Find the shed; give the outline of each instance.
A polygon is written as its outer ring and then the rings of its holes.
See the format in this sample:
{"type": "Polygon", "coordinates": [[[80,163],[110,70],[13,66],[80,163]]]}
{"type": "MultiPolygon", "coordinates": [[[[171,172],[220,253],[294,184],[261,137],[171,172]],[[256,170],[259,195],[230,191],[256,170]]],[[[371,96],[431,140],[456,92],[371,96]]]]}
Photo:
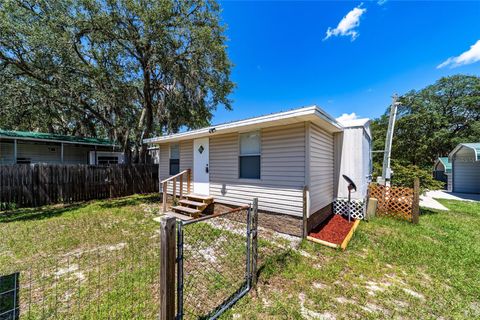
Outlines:
{"type": "Polygon", "coordinates": [[[480,194],[480,142],[476,143],[460,143],[449,155],[449,159],[452,165],[452,189],[451,191],[459,193],[469,193],[480,194]]]}
{"type": "Polygon", "coordinates": [[[433,175],[434,179],[440,181],[444,182],[447,187],[447,189],[450,189],[451,183],[451,177],[452,165],[447,155],[447,157],[439,157],[435,162],[433,171],[433,175]]]}

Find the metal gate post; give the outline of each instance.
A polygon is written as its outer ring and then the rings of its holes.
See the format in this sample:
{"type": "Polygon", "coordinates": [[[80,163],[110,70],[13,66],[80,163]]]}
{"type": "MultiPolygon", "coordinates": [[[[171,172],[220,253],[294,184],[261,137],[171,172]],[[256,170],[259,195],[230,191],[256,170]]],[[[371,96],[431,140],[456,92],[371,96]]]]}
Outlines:
{"type": "Polygon", "coordinates": [[[252,222],[252,229],[251,233],[252,237],[252,262],[251,260],[252,266],[251,272],[252,274],[252,288],[255,288],[257,283],[257,268],[258,246],[258,198],[254,198],[253,201],[253,212],[251,220],[252,222]]]}
{"type": "Polygon", "coordinates": [[[250,256],[251,258],[251,251],[250,253],[251,247],[251,213],[252,209],[250,204],[247,210],[247,218],[246,245],[247,245],[246,250],[246,278],[248,291],[251,287],[252,280],[251,267],[251,261],[250,256]]]}

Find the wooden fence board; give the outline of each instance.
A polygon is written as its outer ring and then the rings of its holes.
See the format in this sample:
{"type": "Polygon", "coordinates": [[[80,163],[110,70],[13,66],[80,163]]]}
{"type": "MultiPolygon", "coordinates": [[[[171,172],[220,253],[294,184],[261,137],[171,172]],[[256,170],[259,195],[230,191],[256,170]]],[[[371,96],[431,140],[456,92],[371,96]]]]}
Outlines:
{"type": "Polygon", "coordinates": [[[34,164],[36,165],[0,165],[0,210],[16,207],[36,207],[49,204],[60,203],[67,203],[124,196],[136,193],[147,193],[158,192],[159,188],[158,173],[158,166],[141,164],[129,165],[94,166],[86,165],[34,164]]]}

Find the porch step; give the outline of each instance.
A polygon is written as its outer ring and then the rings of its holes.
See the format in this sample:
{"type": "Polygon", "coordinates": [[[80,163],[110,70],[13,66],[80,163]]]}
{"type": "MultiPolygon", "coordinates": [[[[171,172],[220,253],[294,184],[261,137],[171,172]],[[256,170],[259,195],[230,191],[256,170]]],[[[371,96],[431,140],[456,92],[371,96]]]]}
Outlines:
{"type": "Polygon", "coordinates": [[[180,206],[175,206],[171,208],[178,212],[185,213],[189,214],[195,216],[193,217],[199,216],[202,211],[200,210],[188,207],[180,206]]]}
{"type": "Polygon", "coordinates": [[[187,194],[185,197],[189,200],[197,201],[207,203],[207,204],[212,203],[214,199],[212,196],[198,194],[190,193],[192,194],[187,194]]]}
{"type": "Polygon", "coordinates": [[[174,217],[180,220],[186,221],[187,220],[192,220],[193,218],[193,217],[181,214],[176,212],[169,211],[164,214],[167,216],[169,216],[174,217]]]}
{"type": "Polygon", "coordinates": [[[198,208],[200,208],[205,206],[207,205],[203,202],[199,202],[185,199],[183,199],[179,201],[180,204],[185,205],[194,206],[198,208]]]}

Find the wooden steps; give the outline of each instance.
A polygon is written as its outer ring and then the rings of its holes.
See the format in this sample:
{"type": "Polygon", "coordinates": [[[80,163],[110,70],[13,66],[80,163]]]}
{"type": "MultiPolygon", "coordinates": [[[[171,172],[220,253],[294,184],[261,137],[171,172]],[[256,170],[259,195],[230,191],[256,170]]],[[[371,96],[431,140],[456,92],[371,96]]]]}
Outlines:
{"type": "Polygon", "coordinates": [[[194,206],[198,208],[199,207],[206,206],[206,204],[202,202],[193,201],[191,200],[183,199],[179,201],[180,204],[188,206],[194,206]]]}
{"type": "Polygon", "coordinates": [[[182,212],[187,213],[193,215],[200,214],[201,212],[201,210],[193,208],[182,206],[175,206],[171,208],[176,212],[182,212]]]}
{"type": "Polygon", "coordinates": [[[173,212],[181,215],[190,216],[194,218],[200,217],[201,215],[208,206],[214,202],[214,198],[212,196],[196,194],[187,194],[184,198],[178,201],[179,205],[172,207],[173,212]]]}
{"type": "Polygon", "coordinates": [[[214,198],[211,196],[198,194],[190,193],[192,194],[187,194],[185,197],[190,200],[191,199],[195,201],[196,200],[203,202],[209,203],[213,202],[214,198]]]}

